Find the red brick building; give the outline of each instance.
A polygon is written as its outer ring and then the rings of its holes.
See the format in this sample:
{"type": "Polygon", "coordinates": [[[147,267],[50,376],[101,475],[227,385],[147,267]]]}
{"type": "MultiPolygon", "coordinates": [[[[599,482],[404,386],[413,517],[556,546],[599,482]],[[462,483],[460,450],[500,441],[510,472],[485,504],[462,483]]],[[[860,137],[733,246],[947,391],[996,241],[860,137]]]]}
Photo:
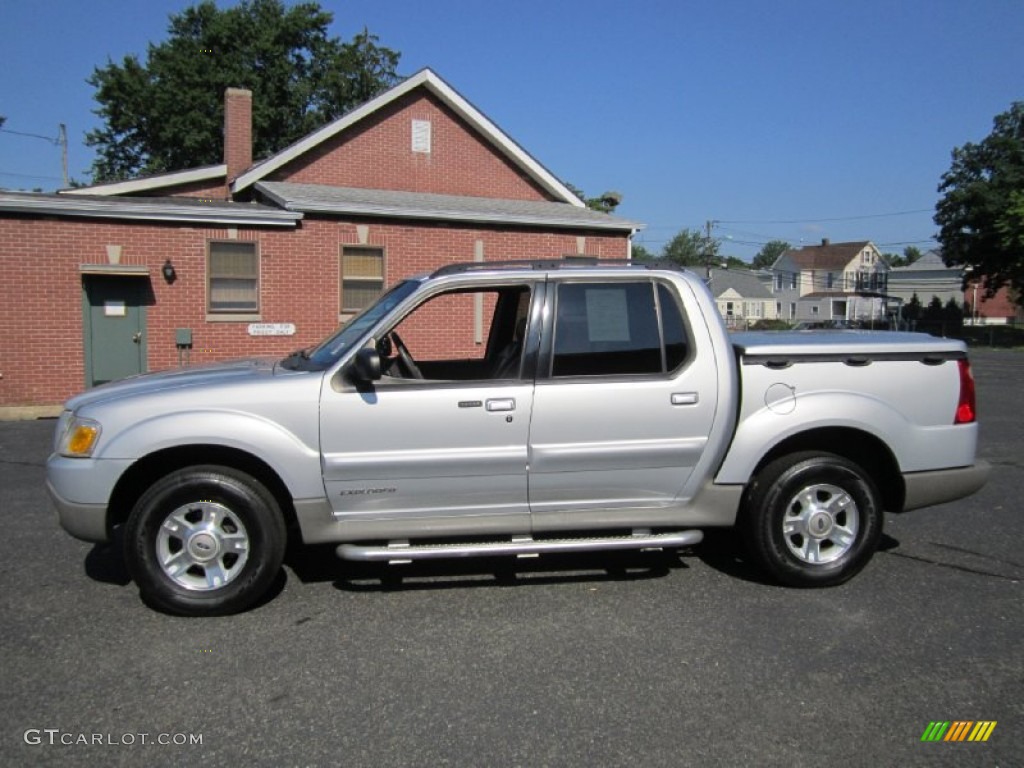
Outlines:
{"type": "Polygon", "coordinates": [[[968,324],[981,325],[1017,325],[1024,322],[1024,311],[1014,300],[1014,288],[1006,285],[988,297],[987,285],[982,281],[973,280],[969,282],[964,291],[964,304],[967,313],[966,320],[968,324]]]}
{"type": "Polygon", "coordinates": [[[44,195],[0,191],[0,406],[53,405],[83,388],[133,373],[249,355],[280,355],[319,341],[396,279],[456,261],[556,258],[571,255],[626,259],[637,223],[587,209],[559,180],[432,71],[426,69],[272,157],[252,164],[250,93],[230,88],[225,97],[224,164],[44,195]]]}

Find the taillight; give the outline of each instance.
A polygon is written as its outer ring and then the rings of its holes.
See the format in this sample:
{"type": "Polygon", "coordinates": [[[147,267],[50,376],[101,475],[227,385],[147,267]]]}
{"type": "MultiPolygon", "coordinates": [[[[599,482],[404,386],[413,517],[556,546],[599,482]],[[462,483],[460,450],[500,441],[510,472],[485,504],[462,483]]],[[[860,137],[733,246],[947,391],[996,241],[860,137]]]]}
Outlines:
{"type": "Polygon", "coordinates": [[[958,360],[960,384],[958,403],[955,416],[954,424],[973,423],[976,419],[976,404],[975,385],[969,362],[966,358],[958,360]]]}

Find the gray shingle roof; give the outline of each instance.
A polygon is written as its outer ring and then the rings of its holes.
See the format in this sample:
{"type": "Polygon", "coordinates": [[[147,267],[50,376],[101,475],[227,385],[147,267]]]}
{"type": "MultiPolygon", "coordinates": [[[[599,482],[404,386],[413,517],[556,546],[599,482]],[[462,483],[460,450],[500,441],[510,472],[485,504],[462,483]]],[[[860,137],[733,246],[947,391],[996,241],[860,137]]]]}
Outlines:
{"type": "Polygon", "coordinates": [[[773,298],[772,294],[756,273],[745,270],[723,269],[714,269],[712,273],[710,288],[712,293],[716,298],[731,289],[746,299],[769,299],[773,298]]]}
{"type": "Polygon", "coordinates": [[[306,213],[391,217],[434,220],[450,220],[479,223],[528,225],[577,229],[597,229],[630,232],[642,228],[640,223],[565,203],[472,197],[280,182],[259,181],[256,185],[257,191],[274,203],[288,210],[306,213]]]}
{"type": "Polygon", "coordinates": [[[294,227],[303,214],[261,204],[206,200],[190,197],[148,197],[128,196],[43,194],[0,191],[0,212],[12,213],[153,221],[166,221],[264,226],[279,226],[294,227]]]}

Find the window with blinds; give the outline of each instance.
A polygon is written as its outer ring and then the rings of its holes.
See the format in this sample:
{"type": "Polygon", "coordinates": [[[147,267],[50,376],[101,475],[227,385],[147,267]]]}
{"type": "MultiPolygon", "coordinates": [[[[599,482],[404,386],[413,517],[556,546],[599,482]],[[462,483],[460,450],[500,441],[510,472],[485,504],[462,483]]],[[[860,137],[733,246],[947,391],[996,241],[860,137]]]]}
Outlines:
{"type": "Polygon", "coordinates": [[[208,280],[208,312],[213,313],[254,313],[259,311],[259,264],[256,242],[214,241],[209,243],[207,272],[208,280]]]}
{"type": "Polygon", "coordinates": [[[384,291],[384,248],[374,246],[342,246],[340,270],[340,312],[348,314],[360,311],[369,305],[384,291]]]}

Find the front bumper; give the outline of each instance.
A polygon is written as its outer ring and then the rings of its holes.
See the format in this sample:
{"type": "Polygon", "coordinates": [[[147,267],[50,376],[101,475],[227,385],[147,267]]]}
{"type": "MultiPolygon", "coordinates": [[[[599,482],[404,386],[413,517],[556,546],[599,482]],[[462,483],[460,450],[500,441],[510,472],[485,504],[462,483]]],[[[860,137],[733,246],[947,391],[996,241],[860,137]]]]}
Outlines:
{"type": "Polygon", "coordinates": [[[109,532],[107,524],[107,508],[105,504],[91,504],[74,502],[61,497],[48,479],[46,483],[46,488],[51,500],[56,508],[60,525],[68,533],[76,538],[90,542],[105,542],[109,540],[109,532]]]}
{"type": "Polygon", "coordinates": [[[949,502],[965,497],[979,490],[985,483],[991,471],[991,465],[986,461],[980,460],[971,466],[904,474],[905,496],[903,511],[911,510],[949,502]]]}
{"type": "Polygon", "coordinates": [[[131,464],[131,460],[102,460],[83,458],[69,458],[54,454],[48,458],[46,489],[57,511],[60,524],[71,536],[90,542],[104,542],[109,540],[110,530],[107,507],[113,490],[122,474],[131,464]]]}

